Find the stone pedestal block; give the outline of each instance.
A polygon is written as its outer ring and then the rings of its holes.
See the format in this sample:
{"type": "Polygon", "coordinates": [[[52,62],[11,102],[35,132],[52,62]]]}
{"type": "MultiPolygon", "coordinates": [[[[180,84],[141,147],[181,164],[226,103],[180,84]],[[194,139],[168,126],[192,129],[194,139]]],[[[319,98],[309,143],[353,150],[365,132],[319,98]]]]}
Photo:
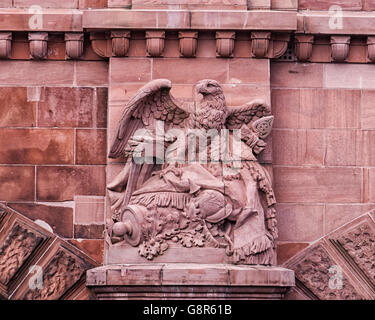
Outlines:
{"type": "Polygon", "coordinates": [[[282,299],[289,288],[295,285],[294,271],[279,267],[218,264],[199,264],[167,263],[165,264],[135,264],[109,265],[100,267],[87,271],[87,279],[86,284],[92,291],[97,300],[130,300],[153,299],[268,299],[282,299]]]}

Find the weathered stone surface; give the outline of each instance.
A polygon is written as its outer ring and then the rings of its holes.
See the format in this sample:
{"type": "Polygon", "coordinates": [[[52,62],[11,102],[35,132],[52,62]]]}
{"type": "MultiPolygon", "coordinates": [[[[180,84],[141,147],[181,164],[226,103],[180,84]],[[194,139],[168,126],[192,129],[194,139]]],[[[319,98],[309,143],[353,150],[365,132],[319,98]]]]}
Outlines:
{"type": "Polygon", "coordinates": [[[361,202],[361,170],[358,168],[300,168],[276,167],[274,170],[276,196],[279,202],[302,202],[311,203],[316,202],[320,203],[324,202],[343,203],[356,203],[361,202]]]}
{"type": "Polygon", "coordinates": [[[277,250],[278,264],[281,265],[304,249],[310,244],[306,243],[300,243],[294,242],[292,243],[277,243],[277,250]]]}
{"type": "Polygon", "coordinates": [[[278,240],[281,241],[310,242],[317,240],[324,235],[323,221],[324,221],[324,205],[299,205],[277,204],[277,212],[279,232],[278,240]]]}
{"type": "Polygon", "coordinates": [[[36,124],[36,119],[35,115],[36,109],[36,103],[33,101],[28,99],[28,94],[29,90],[25,87],[2,87],[0,90],[0,127],[8,127],[12,126],[19,127],[34,127],[36,124]]]}
{"type": "Polygon", "coordinates": [[[93,164],[106,164],[107,156],[107,145],[106,141],[107,137],[107,133],[105,129],[96,130],[92,129],[83,129],[79,130],[76,130],[76,164],[90,165],[93,164]]]}
{"type": "Polygon", "coordinates": [[[39,220],[45,222],[52,228],[53,232],[60,236],[64,238],[73,238],[73,208],[68,207],[56,206],[52,206],[33,203],[9,203],[8,206],[25,216],[34,221],[39,220]]]}
{"type": "Polygon", "coordinates": [[[74,237],[80,239],[103,239],[104,224],[92,224],[86,225],[76,224],[74,227],[74,237]]]}
{"type": "Polygon", "coordinates": [[[272,145],[273,149],[273,163],[277,165],[323,165],[325,153],[324,146],[324,132],[321,130],[279,130],[275,129],[273,132],[273,141],[272,145]]]}
{"type": "Polygon", "coordinates": [[[37,200],[42,201],[62,201],[73,200],[74,196],[78,194],[83,195],[105,195],[105,171],[103,166],[41,166],[37,168],[37,200]]]}
{"type": "Polygon", "coordinates": [[[66,87],[45,87],[43,94],[43,100],[39,102],[39,126],[48,127],[86,127],[91,128],[100,127],[104,127],[106,108],[106,91],[103,89],[98,89],[83,87],[70,88],[66,87]]]}
{"type": "Polygon", "coordinates": [[[308,9],[313,10],[321,10],[319,11],[328,10],[331,6],[335,5],[338,6],[344,10],[361,10],[362,8],[362,1],[360,0],[332,0],[328,1],[314,0],[300,0],[299,3],[299,9],[306,10],[308,9]]]}
{"type": "Polygon", "coordinates": [[[104,222],[104,206],[105,198],[96,196],[74,196],[75,204],[75,224],[85,224],[87,225],[92,223],[103,224],[104,222]]]}
{"type": "Polygon", "coordinates": [[[363,90],[362,93],[361,117],[361,127],[364,129],[375,129],[375,110],[373,102],[374,102],[375,96],[375,91],[371,90],[363,90]]]}
{"type": "Polygon", "coordinates": [[[99,240],[89,239],[90,240],[82,239],[73,239],[68,241],[93,259],[100,264],[104,263],[103,262],[104,248],[104,242],[103,240],[99,240]]]}
{"type": "Polygon", "coordinates": [[[51,86],[56,85],[73,85],[74,71],[74,62],[53,61],[49,61],[47,65],[44,61],[10,61],[2,60],[0,63],[0,82],[6,85],[12,85],[43,86],[47,85],[51,86]],[[8,72],[11,68],[12,72],[8,72]]]}
{"type": "Polygon", "coordinates": [[[0,166],[0,199],[7,201],[33,201],[35,197],[35,168],[31,166],[0,166]]]}
{"type": "Polygon", "coordinates": [[[0,129],[0,163],[17,164],[73,164],[74,160],[74,134],[73,130],[47,129],[0,129]]]}

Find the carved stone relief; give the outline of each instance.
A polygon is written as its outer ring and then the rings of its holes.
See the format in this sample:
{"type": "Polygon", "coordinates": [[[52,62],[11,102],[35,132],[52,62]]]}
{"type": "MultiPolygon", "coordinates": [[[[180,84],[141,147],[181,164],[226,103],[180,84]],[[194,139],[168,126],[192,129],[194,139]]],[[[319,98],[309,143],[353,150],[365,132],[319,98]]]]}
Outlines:
{"type": "Polygon", "coordinates": [[[25,261],[32,253],[35,248],[43,241],[43,238],[35,233],[16,223],[5,240],[0,249],[0,282],[6,286],[25,261]]]}
{"type": "Polygon", "coordinates": [[[201,80],[195,87],[197,99],[190,105],[178,101],[170,95],[171,81],[160,78],[151,82],[139,90],[126,107],[119,124],[117,134],[110,151],[110,158],[121,158],[125,163],[123,170],[108,186],[113,220],[108,226],[108,242],[112,245],[125,245],[137,247],[140,256],[149,260],[161,255],[171,246],[224,248],[232,263],[271,265],[275,263],[275,241],[277,234],[275,211],[275,198],[269,173],[256,159],[266,146],[265,139],[271,132],[273,120],[269,106],[263,100],[254,100],[241,107],[227,108],[225,98],[220,84],[213,80],[201,80]],[[191,138],[201,141],[198,149],[191,150],[191,138]],[[204,141],[208,142],[203,149],[204,141]],[[227,145],[222,141],[229,141],[227,145]]]}
{"type": "Polygon", "coordinates": [[[24,300],[53,300],[57,299],[81,278],[85,270],[83,263],[75,257],[61,248],[46,267],[43,274],[43,288],[41,289],[28,290],[23,297],[24,300]]]}

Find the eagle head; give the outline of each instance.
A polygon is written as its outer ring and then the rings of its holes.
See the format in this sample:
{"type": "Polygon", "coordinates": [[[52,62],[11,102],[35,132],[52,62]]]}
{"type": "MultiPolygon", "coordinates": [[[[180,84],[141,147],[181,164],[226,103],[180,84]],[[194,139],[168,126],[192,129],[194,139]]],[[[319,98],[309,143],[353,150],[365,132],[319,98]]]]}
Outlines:
{"type": "Polygon", "coordinates": [[[196,85],[196,91],[204,96],[204,97],[210,95],[212,96],[221,95],[223,94],[223,91],[220,85],[217,81],[208,79],[207,79],[199,81],[196,85]]]}

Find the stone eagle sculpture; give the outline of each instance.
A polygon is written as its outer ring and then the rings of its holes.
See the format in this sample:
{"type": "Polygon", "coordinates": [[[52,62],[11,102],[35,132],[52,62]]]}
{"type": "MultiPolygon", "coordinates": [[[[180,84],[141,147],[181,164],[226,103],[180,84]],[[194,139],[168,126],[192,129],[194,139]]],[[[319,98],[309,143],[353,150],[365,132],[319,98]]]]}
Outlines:
{"type": "Polygon", "coordinates": [[[275,264],[275,242],[277,230],[274,206],[276,202],[269,173],[258,162],[256,157],[266,146],[264,140],[271,132],[273,120],[269,106],[261,100],[255,100],[241,107],[227,108],[224,93],[219,83],[214,80],[202,80],[196,84],[195,89],[200,99],[193,103],[180,102],[170,94],[171,82],[166,79],[159,79],[150,82],[140,89],[126,106],[109,154],[109,158],[122,158],[125,163],[123,170],[108,186],[113,221],[108,222],[108,241],[113,245],[125,244],[136,247],[141,256],[150,260],[166,251],[171,246],[225,248],[225,252],[233,263],[270,265],[275,264]],[[199,137],[199,148],[189,146],[189,141],[195,141],[199,137]],[[205,161],[197,161],[195,156],[201,157],[205,161]]]}

